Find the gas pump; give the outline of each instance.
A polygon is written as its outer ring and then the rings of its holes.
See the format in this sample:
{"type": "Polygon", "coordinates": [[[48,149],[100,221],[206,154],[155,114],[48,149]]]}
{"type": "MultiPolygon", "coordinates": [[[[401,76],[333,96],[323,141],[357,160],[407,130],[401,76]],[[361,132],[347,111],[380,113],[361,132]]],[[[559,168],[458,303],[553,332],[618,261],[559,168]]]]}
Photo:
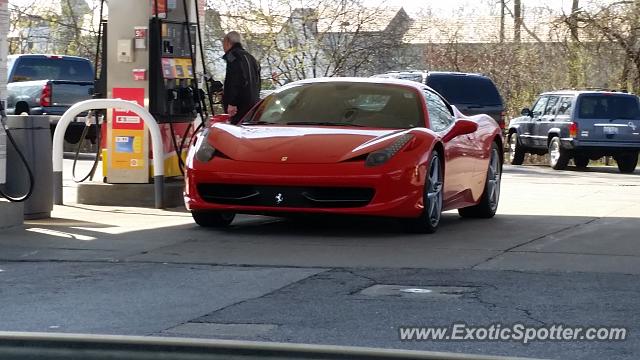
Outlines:
{"type": "MultiPolygon", "coordinates": [[[[107,0],[109,17],[106,35],[106,93],[106,98],[117,98],[133,101],[148,109],[160,125],[163,141],[165,176],[176,177],[181,175],[184,155],[195,126],[194,122],[206,118],[209,108],[205,104],[205,93],[200,88],[196,74],[204,71],[197,61],[197,50],[201,35],[198,27],[204,6],[203,0],[107,0]]],[[[151,177],[150,160],[151,155],[148,134],[143,122],[137,115],[116,108],[107,113],[107,124],[103,128],[103,174],[107,183],[148,183],[151,177]]]]}

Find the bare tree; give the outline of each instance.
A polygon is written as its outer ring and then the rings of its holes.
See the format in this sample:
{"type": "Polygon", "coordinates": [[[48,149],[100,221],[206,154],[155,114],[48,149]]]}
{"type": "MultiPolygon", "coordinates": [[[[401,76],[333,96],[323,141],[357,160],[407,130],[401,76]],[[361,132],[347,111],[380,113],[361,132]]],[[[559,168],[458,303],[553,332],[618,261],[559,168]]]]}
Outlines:
{"type": "Polygon", "coordinates": [[[522,14],[522,7],[521,0],[514,0],[514,14],[513,12],[514,20],[514,42],[520,42],[521,40],[522,14]]]}
{"type": "Polygon", "coordinates": [[[620,49],[624,62],[621,72],[618,85],[624,89],[640,91],[640,0],[630,1],[618,1],[604,5],[597,5],[596,11],[578,10],[573,15],[573,29],[583,31],[592,38],[596,39],[601,38],[610,44],[614,44],[620,49]]]}
{"type": "MultiPolygon", "coordinates": [[[[406,57],[402,56],[402,38],[413,20],[404,11],[397,9],[390,9],[385,6],[368,7],[360,0],[324,0],[266,1],[259,3],[249,0],[233,0],[232,4],[227,3],[228,11],[218,13],[220,28],[219,33],[233,29],[242,32],[250,49],[256,54],[263,66],[263,72],[272,78],[278,84],[311,77],[345,75],[369,75],[401,65],[406,57]]],[[[223,8],[213,0],[208,5],[214,8],[223,8]]]]}
{"type": "Polygon", "coordinates": [[[99,4],[99,0],[92,0],[88,3],[84,0],[60,0],[59,2],[47,3],[40,1],[33,0],[27,4],[10,4],[10,13],[11,19],[10,24],[12,36],[9,40],[10,53],[46,52],[89,57],[93,58],[95,51],[95,45],[98,23],[94,21],[99,4]]]}

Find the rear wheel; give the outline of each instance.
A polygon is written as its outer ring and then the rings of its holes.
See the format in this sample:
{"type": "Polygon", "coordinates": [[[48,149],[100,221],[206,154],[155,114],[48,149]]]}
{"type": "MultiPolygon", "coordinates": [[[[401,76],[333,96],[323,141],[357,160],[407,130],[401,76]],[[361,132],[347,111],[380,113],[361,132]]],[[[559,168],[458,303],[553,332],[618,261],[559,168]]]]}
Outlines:
{"type": "Polygon", "coordinates": [[[632,173],[634,172],[638,162],[638,152],[633,153],[627,153],[619,155],[615,157],[620,173],[632,173]]]}
{"type": "Polygon", "coordinates": [[[510,165],[522,165],[524,161],[525,156],[525,152],[522,146],[519,141],[517,133],[511,133],[508,138],[509,160],[510,165]]]}
{"type": "Polygon", "coordinates": [[[443,198],[443,168],[438,153],[434,152],[429,163],[429,169],[425,180],[423,200],[424,206],[422,214],[417,218],[404,220],[407,231],[415,233],[434,233],[437,229],[441,218],[443,198]]]}
{"type": "Polygon", "coordinates": [[[582,169],[583,169],[587,168],[588,164],[589,164],[590,160],[587,156],[581,155],[576,155],[574,158],[574,162],[576,167],[582,169]]]}
{"type": "Polygon", "coordinates": [[[549,164],[553,169],[558,170],[563,170],[567,167],[569,160],[569,155],[566,150],[561,147],[560,137],[553,137],[549,144],[549,164]]]}
{"type": "Polygon", "coordinates": [[[192,211],[192,216],[194,220],[198,225],[203,227],[220,228],[229,226],[233,221],[235,217],[235,214],[230,212],[208,211],[192,211]]]}
{"type": "Polygon", "coordinates": [[[466,218],[490,218],[494,217],[498,207],[500,192],[502,167],[501,164],[498,145],[494,142],[491,153],[484,192],[479,203],[473,206],[459,209],[458,210],[460,216],[466,218]]]}

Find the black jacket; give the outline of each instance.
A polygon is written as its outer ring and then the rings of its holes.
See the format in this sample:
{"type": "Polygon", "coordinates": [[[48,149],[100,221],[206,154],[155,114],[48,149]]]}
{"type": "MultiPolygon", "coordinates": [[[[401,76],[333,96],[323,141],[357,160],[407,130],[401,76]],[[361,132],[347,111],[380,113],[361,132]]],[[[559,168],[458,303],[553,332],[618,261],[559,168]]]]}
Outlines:
{"type": "Polygon", "coordinates": [[[227,105],[238,106],[238,113],[233,119],[232,123],[237,123],[259,100],[259,95],[261,87],[260,66],[254,57],[250,54],[239,44],[235,44],[222,58],[227,62],[223,93],[223,105],[226,113],[227,105]]]}

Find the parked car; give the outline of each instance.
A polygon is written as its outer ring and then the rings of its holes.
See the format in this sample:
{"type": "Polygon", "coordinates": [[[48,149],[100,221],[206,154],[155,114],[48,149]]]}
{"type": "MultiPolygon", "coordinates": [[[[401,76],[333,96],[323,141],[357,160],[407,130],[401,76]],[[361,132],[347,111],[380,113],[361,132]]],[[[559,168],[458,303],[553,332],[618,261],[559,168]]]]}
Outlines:
{"type": "Polygon", "coordinates": [[[394,78],[415,81],[425,84],[440,93],[451,104],[455,106],[463,113],[467,115],[471,115],[486,114],[490,116],[497,122],[501,129],[505,129],[505,110],[503,101],[498,89],[494,82],[488,77],[480,74],[455,72],[425,71],[395,71],[383,74],[375,75],[373,77],[394,78]]]}
{"type": "MultiPolygon", "coordinates": [[[[92,98],[94,87],[94,72],[92,64],[88,59],[70,56],[44,55],[10,55],[8,59],[7,114],[53,115],[51,127],[53,131],[59,117],[75,103],[92,98]]],[[[84,126],[84,121],[71,123],[66,137],[69,142],[78,142],[84,126]]]]}
{"type": "Polygon", "coordinates": [[[549,153],[549,165],[555,169],[565,169],[572,157],[576,166],[580,168],[586,168],[590,160],[595,160],[605,156],[613,156],[621,172],[630,173],[635,170],[638,160],[638,153],[640,149],[640,104],[637,95],[606,91],[572,91],[549,92],[541,94],[530,109],[526,108],[522,110],[521,117],[511,120],[508,133],[509,160],[511,164],[518,165],[523,164],[526,152],[540,155],[549,153]]]}
{"type": "Polygon", "coordinates": [[[225,123],[229,116],[217,115],[211,126],[199,135],[187,158],[185,201],[196,223],[202,226],[219,227],[230,225],[236,213],[283,214],[306,213],[381,216],[393,217],[406,224],[409,230],[428,233],[436,230],[442,211],[456,209],[462,217],[490,218],[494,216],[499,201],[502,159],[502,132],[490,116],[485,115],[465,116],[429,87],[413,82],[394,79],[330,78],[299,81],[283,86],[264,99],[237,125],[225,123]]]}

